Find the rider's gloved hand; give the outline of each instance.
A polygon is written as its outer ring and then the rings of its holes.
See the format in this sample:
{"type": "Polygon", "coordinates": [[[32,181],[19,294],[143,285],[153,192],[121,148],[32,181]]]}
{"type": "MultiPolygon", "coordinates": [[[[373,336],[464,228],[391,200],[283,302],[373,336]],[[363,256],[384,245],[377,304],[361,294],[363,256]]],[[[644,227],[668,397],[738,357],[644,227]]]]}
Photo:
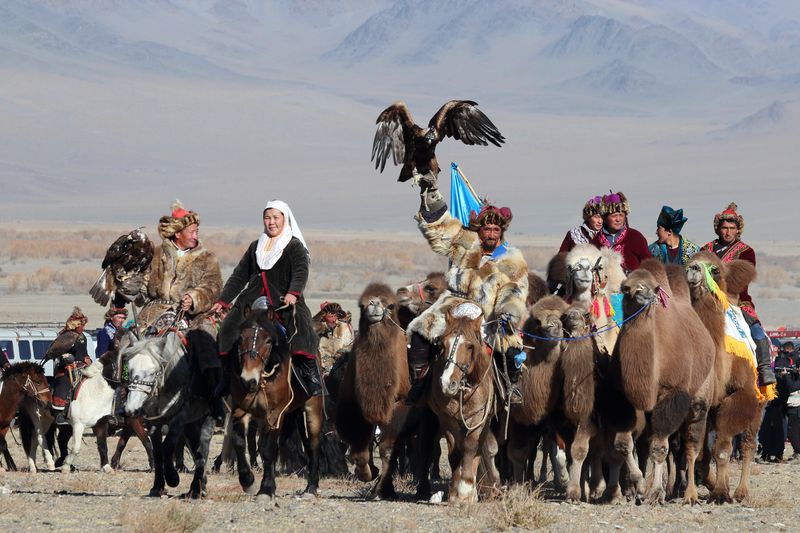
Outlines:
{"type": "Polygon", "coordinates": [[[425,221],[430,223],[438,220],[447,209],[447,206],[441,194],[438,189],[427,189],[421,193],[421,197],[420,212],[425,221]]]}
{"type": "Polygon", "coordinates": [[[513,360],[514,364],[517,369],[521,368],[527,358],[527,354],[522,350],[518,348],[510,348],[506,353],[509,360],[513,360]]]}

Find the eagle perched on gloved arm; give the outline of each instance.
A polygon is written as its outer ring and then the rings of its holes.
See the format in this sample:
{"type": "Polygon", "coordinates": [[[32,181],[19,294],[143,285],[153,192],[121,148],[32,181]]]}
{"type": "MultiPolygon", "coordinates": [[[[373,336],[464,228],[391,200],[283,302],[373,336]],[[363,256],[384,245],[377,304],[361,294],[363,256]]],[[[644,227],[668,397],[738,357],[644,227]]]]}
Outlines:
{"type": "Polygon", "coordinates": [[[381,112],[376,122],[378,126],[373,142],[372,159],[382,173],[390,153],[395,165],[404,164],[397,181],[404,182],[412,178],[415,182],[422,181],[422,189],[436,188],[436,179],[440,170],[435,154],[436,145],[446,137],[452,137],[468,145],[487,145],[491,143],[499,147],[506,140],[489,118],[477,108],[477,102],[466,100],[451,100],[444,104],[430,120],[426,129],[416,125],[404,102],[400,101],[393,104],[381,112]]]}
{"type": "Polygon", "coordinates": [[[146,282],[145,276],[154,254],[154,248],[152,243],[140,227],[125,235],[120,236],[109,248],[102,263],[103,273],[90,290],[90,294],[98,304],[106,306],[111,298],[120,297],[127,301],[133,301],[140,292],[146,282]]]}

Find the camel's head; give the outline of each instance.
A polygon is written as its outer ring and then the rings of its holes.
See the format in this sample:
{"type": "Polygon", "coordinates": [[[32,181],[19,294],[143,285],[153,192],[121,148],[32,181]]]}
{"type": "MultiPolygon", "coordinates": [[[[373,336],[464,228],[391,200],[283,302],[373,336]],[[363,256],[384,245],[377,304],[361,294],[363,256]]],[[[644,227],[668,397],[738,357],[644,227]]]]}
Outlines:
{"type": "Polygon", "coordinates": [[[591,296],[591,292],[595,277],[595,273],[602,270],[602,266],[600,250],[591,244],[579,244],[572,249],[565,257],[565,261],[567,276],[567,299],[572,300],[588,300],[591,296]]]}
{"type": "Polygon", "coordinates": [[[399,306],[407,308],[414,316],[417,316],[423,311],[432,305],[447,288],[447,284],[443,272],[431,272],[424,280],[398,289],[396,295],[399,306]]]}
{"type": "Polygon", "coordinates": [[[725,288],[725,281],[723,275],[723,266],[721,262],[715,254],[705,251],[701,251],[694,255],[686,268],[686,275],[687,281],[693,294],[698,292],[705,293],[711,291],[706,275],[706,272],[723,291],[725,288]]]}
{"type": "Polygon", "coordinates": [[[562,315],[566,312],[568,305],[563,299],[557,296],[546,296],[538,301],[533,307],[527,325],[527,327],[532,329],[536,336],[552,338],[560,338],[564,337],[564,329],[561,320],[562,315]]]}
{"type": "Polygon", "coordinates": [[[394,293],[388,285],[380,283],[371,283],[365,289],[359,299],[360,317],[359,328],[367,328],[372,324],[380,322],[386,317],[396,320],[395,316],[397,304],[397,299],[394,293]]]}
{"type": "Polygon", "coordinates": [[[650,272],[641,268],[630,273],[626,279],[622,282],[620,290],[623,296],[623,308],[624,316],[628,317],[643,307],[652,303],[658,296],[661,289],[654,275],[650,272]]]}
{"type": "Polygon", "coordinates": [[[573,305],[568,308],[561,317],[561,322],[565,331],[569,336],[574,338],[588,334],[590,330],[591,318],[588,309],[583,305],[573,305]]]}

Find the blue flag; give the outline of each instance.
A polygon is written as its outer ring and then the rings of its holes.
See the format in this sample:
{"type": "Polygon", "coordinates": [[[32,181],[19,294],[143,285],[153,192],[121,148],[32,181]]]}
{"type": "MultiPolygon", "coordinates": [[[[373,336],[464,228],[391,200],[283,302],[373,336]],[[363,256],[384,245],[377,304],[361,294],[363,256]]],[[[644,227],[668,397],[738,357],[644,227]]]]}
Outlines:
{"type": "Polygon", "coordinates": [[[469,224],[471,210],[472,211],[480,212],[481,202],[467,185],[458,170],[458,165],[455,163],[451,163],[451,191],[450,212],[453,217],[461,221],[462,225],[466,228],[469,224]]]}

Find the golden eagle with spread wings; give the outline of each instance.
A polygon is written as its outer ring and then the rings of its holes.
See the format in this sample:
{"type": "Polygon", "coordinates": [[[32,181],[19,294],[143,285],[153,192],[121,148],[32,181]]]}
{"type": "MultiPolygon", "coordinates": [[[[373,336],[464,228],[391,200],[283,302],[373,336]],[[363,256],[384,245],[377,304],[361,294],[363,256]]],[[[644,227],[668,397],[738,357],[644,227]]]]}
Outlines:
{"type": "Polygon", "coordinates": [[[120,236],[108,249],[101,266],[104,270],[100,277],[90,290],[90,294],[97,303],[106,306],[112,297],[118,296],[127,301],[132,301],[139,293],[146,282],[145,275],[153,257],[154,251],[153,244],[140,227],[125,235],[120,236]]]}
{"type": "Polygon", "coordinates": [[[403,183],[411,178],[418,182],[423,176],[430,175],[426,180],[434,187],[440,168],[434,152],[437,144],[446,137],[452,137],[468,145],[485,145],[492,144],[499,147],[506,140],[489,118],[477,108],[477,102],[466,100],[451,100],[444,104],[430,120],[426,129],[415,124],[410,112],[404,102],[400,101],[393,104],[380,113],[376,122],[378,126],[373,142],[372,157],[377,169],[383,171],[390,153],[395,165],[403,164],[398,180],[403,183]]]}

